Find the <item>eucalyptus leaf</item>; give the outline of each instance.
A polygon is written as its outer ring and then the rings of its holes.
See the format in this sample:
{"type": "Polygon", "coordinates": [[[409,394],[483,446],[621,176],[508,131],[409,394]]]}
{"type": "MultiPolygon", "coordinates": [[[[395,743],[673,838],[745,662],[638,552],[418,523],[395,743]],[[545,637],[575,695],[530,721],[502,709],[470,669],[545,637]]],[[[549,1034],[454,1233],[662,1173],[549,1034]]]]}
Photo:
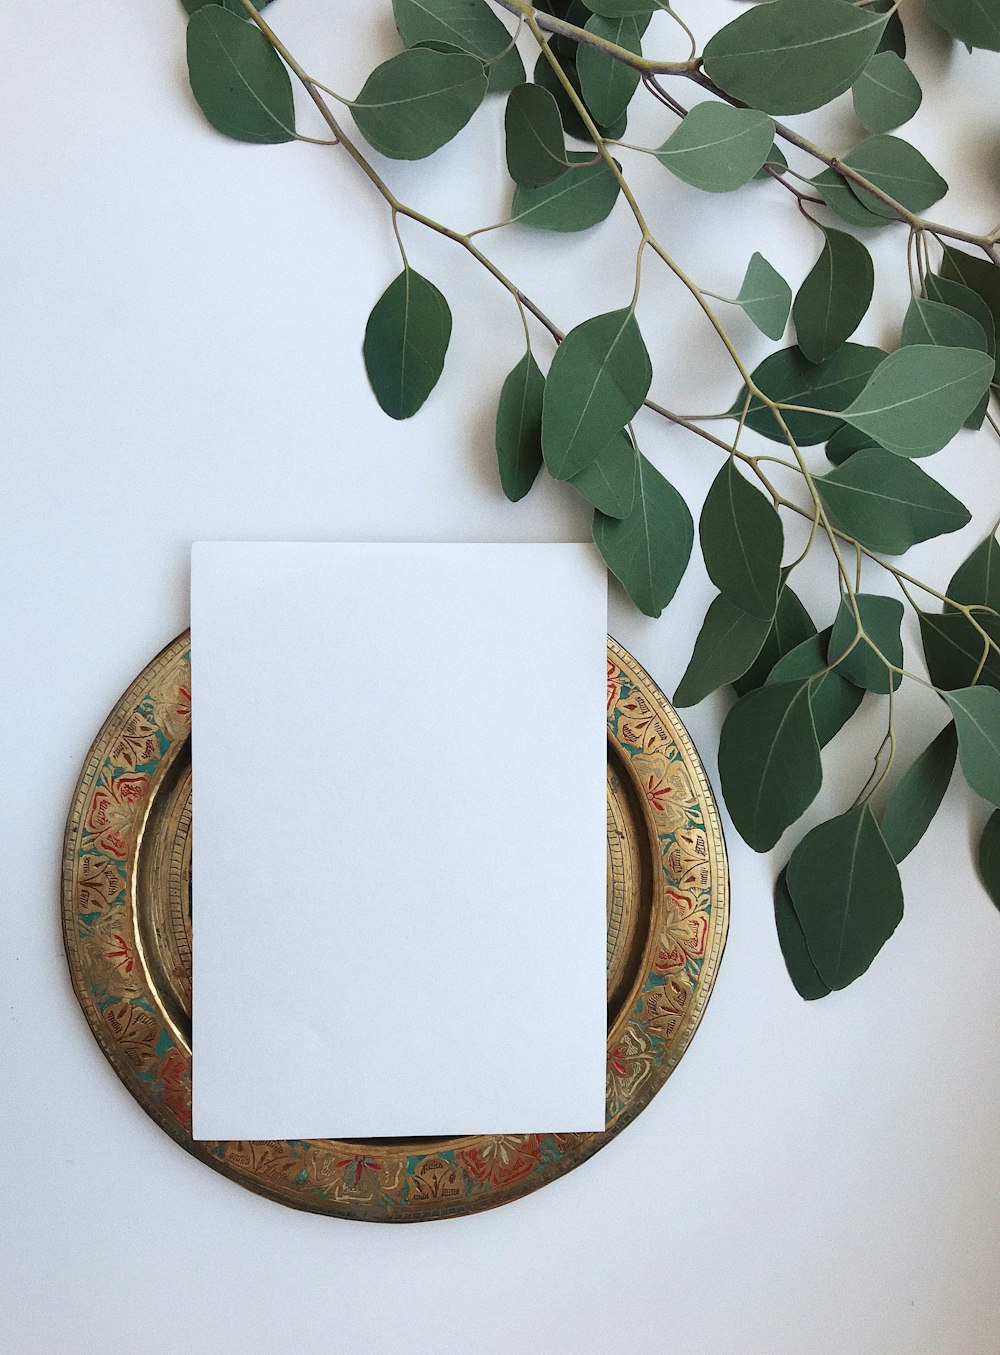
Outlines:
{"type": "Polygon", "coordinates": [[[877,444],[901,456],[922,457],[938,451],[950,442],[987,390],[995,365],[987,353],[965,348],[950,348],[915,344],[895,351],[882,361],[861,392],[843,411],[844,420],[872,437],[877,444]]]}
{"type": "Polygon", "coordinates": [[[1000,810],[990,815],[980,840],[978,855],[978,862],[981,878],[993,903],[1000,909],[1000,810]]]}
{"type": "Polygon", "coordinates": [[[630,514],[634,505],[638,475],[638,453],[625,430],[615,435],[595,459],[570,479],[571,483],[588,502],[606,516],[622,520],[630,514]]]}
{"type": "Polygon", "coordinates": [[[810,679],[809,702],[820,746],[825,747],[843,727],[860,706],[864,693],[834,669],[826,673],[831,627],[822,632],[809,637],[786,654],[777,662],[767,680],[767,684],[810,679]]]}
{"type": "Polygon", "coordinates": [[[827,168],[808,181],[822,198],[825,204],[840,218],[853,226],[867,228],[881,228],[890,225],[891,218],[875,213],[862,204],[852,190],[847,180],[832,168],[827,168]]]}
{"type": "MultiPolygon", "coordinates": [[[[533,72],[533,81],[548,90],[556,100],[567,134],[581,140],[588,141],[592,140],[591,134],[578,110],[551,66],[543,51],[537,59],[533,72]]],[[[627,115],[623,114],[610,124],[603,123],[597,118],[592,119],[603,138],[610,140],[618,140],[624,135],[627,124],[627,115]]],[[[576,63],[573,57],[565,56],[560,59],[561,68],[575,92],[586,107],[586,100],[583,95],[576,63]]]]}
{"type": "Polygon", "coordinates": [[[721,29],[706,45],[703,55],[705,72],[717,85],[746,104],[769,113],[798,113],[816,109],[850,88],[875,51],[886,25],[886,17],[858,8],[844,0],[775,0],[746,12],[721,29]]]}
{"type": "Polygon", "coordinates": [[[509,90],[526,80],[521,56],[511,44],[511,35],[486,0],[391,0],[397,31],[405,47],[411,48],[425,43],[442,42],[480,59],[488,66],[488,89],[492,92],[509,90]]]}
{"type": "Polygon", "coordinates": [[[1000,9],[994,0],[927,0],[927,10],[931,17],[954,38],[972,47],[1000,51],[1000,9]]]}
{"type": "Polygon", "coordinates": [[[607,163],[585,152],[570,151],[567,158],[574,167],[563,171],[558,178],[539,188],[518,187],[515,191],[511,211],[511,220],[537,229],[566,233],[582,231],[600,223],[608,217],[618,197],[620,186],[607,163]]]}
{"type": "Polygon", "coordinates": [[[448,303],[437,287],[413,269],[405,267],[383,294],[371,312],[364,337],[363,352],[368,377],[379,404],[390,417],[399,420],[411,417],[423,404],[441,375],[451,334],[452,320],[448,303]]]}
{"type": "MultiPolygon", "coordinates": [[[[967,315],[981,327],[985,335],[986,349],[992,358],[996,359],[996,330],[992,314],[988,305],[977,293],[962,283],[930,274],[925,278],[925,288],[928,300],[946,305],[967,315]]],[[[965,427],[978,429],[984,421],[989,406],[989,391],[965,421],[965,427]]]]}
{"type": "Polygon", "coordinates": [[[505,112],[506,161],[511,178],[518,184],[530,188],[539,188],[556,180],[566,172],[567,160],[562,121],[554,98],[548,91],[535,84],[521,84],[512,89],[507,101],[505,112]]]}
{"type": "Polygon", "coordinates": [[[971,520],[971,515],[962,503],[912,462],[873,446],[858,451],[834,471],[813,481],[826,507],[840,527],[869,549],[892,555],[902,554],[916,543],[958,530],[971,520]]]}
{"type": "Polygon", "coordinates": [[[978,685],[944,693],[944,698],[952,712],[958,732],[959,759],[966,781],[974,791],[992,804],[1000,806],[1000,689],[978,685]]]}
{"type": "MultiPolygon", "coordinates": [[[[921,611],[918,615],[923,649],[930,679],[938,688],[952,690],[971,686],[978,672],[978,683],[1000,688],[1000,656],[991,646],[987,651],[987,643],[982,634],[975,629],[963,613],[953,610],[940,614],[921,611]]],[[[976,618],[993,642],[1000,644],[1000,619],[986,612],[976,618]]]]}
{"type": "Polygon", "coordinates": [[[862,689],[879,693],[888,693],[890,686],[897,689],[902,678],[899,672],[890,672],[880,654],[898,669],[903,665],[903,649],[901,635],[903,604],[896,599],[877,594],[859,592],[855,595],[862,626],[867,637],[854,644],[857,628],[856,619],[848,598],[843,599],[837,612],[829,645],[829,656],[840,674],[862,689]]]}
{"type": "MultiPolygon", "coordinates": [[[[885,134],[868,137],[841,159],[842,163],[850,167],[909,211],[915,213],[922,212],[938,201],[948,190],[948,185],[917,149],[902,139],[885,134]]],[[[850,188],[862,205],[875,214],[890,219],[896,219],[896,212],[867,190],[849,179],[850,188]]]]}
{"type": "Polygon", "coordinates": [[[965,347],[988,353],[987,336],[982,324],[965,311],[940,302],[913,296],[904,319],[901,334],[901,345],[928,344],[949,347],[965,347]]]}
{"type": "Polygon", "coordinates": [[[769,500],[738,471],[735,458],[730,457],[719,471],[706,497],[700,519],[700,539],[707,572],[720,591],[736,606],[754,616],[768,620],[774,616],[780,579],[783,538],[781,519],[769,500]]]}
{"type": "Polygon", "coordinates": [[[541,421],[544,377],[529,349],[508,375],[503,383],[497,412],[495,438],[499,475],[503,492],[511,502],[517,502],[530,491],[542,464],[541,437],[541,421]]]}
{"type": "Polygon", "coordinates": [[[870,436],[848,425],[844,425],[828,440],[826,447],[826,456],[835,465],[841,465],[857,452],[863,449],[875,446],[870,436]]]}
{"type": "Polygon", "coordinates": [[[886,27],[878,47],[878,51],[892,51],[901,58],[905,58],[907,49],[905,31],[896,4],[896,0],[874,0],[870,7],[877,12],[888,15],[886,27]]]}
{"type": "Polygon", "coordinates": [[[277,144],[296,139],[292,90],[287,68],[259,28],[217,4],[208,4],[193,11],[187,26],[187,64],[191,90],[209,123],[217,130],[234,139],[257,144],[277,144]]]}
{"type": "Polygon", "coordinates": [[[359,131],[373,148],[392,159],[413,160],[426,158],[452,139],[468,122],[482,102],[487,90],[486,68],[478,58],[461,53],[441,52],[426,48],[411,48],[398,54],[374,69],[350,108],[359,131]]]}
{"type": "Polygon", "coordinates": [[[792,292],[787,282],[759,252],[755,252],[751,258],[736,302],[761,332],[773,340],[779,340],[784,333],[792,301],[792,292]]]}
{"type": "Polygon", "coordinates": [[[1000,267],[988,260],[972,256],[949,245],[944,245],[941,276],[948,280],[961,283],[980,296],[991,312],[996,333],[1000,338],[1000,267]]]}
{"type": "Polygon", "coordinates": [[[690,559],[694,530],[690,511],[679,493],[641,453],[638,458],[636,489],[632,513],[620,520],[595,512],[593,527],[594,539],[609,569],[620,581],[639,610],[649,616],[658,617],[674,595],[690,559]]]}
{"type": "MultiPolygon", "coordinates": [[[[200,9],[212,4],[219,5],[249,21],[249,16],[246,9],[241,0],[180,0],[189,15],[200,9]]],[[[264,9],[272,0],[258,0],[255,6],[259,11],[264,9]]]]}
{"type": "Polygon", "coordinates": [[[680,707],[695,705],[715,690],[740,678],[754,663],[771,629],[772,620],[752,616],[735,606],[723,595],[719,593],[710,604],[695,644],[692,656],[673,698],[674,704],[680,707]]]}
{"type": "Polygon", "coordinates": [[[546,382],[543,406],[542,443],[546,465],[553,477],[566,480],[585,468],[627,424],[641,406],[651,385],[652,373],[649,357],[631,307],[590,318],[571,330],[556,349],[546,382]]]}
{"type": "Polygon", "coordinates": [[[895,861],[901,863],[922,838],[938,810],[951,780],[957,755],[957,735],[954,722],[950,721],[927,747],[913,761],[887,800],[881,819],[882,834],[895,861]]]}
{"type": "Polygon", "coordinates": [[[956,602],[966,606],[986,606],[1000,613],[1000,547],[996,535],[992,533],[976,546],[969,556],[955,572],[948,585],[947,595],[956,602]]]}
{"type": "Polygon", "coordinates": [[[787,160],[778,143],[774,142],[769,151],[764,164],[754,177],[757,180],[765,180],[773,177],[769,169],[774,169],[777,173],[782,175],[786,172],[788,167],[787,160]]]}
{"type": "Polygon", "coordinates": [[[903,916],[903,898],[898,869],[867,802],[811,830],[793,851],[786,872],[787,886],[796,916],[801,924],[809,954],[820,976],[833,990],[844,988],[866,971],[903,916]]]}
{"type": "Polygon", "coordinates": [[[721,731],[718,763],[722,789],[733,823],[748,845],[758,852],[770,850],[787,827],[800,817],[818,793],[822,779],[820,749],[809,701],[809,681],[795,681],[763,686],[740,698],[728,713],[721,731]]]}
{"type": "Polygon", "coordinates": [[[774,889],[775,920],[779,943],[788,973],[797,992],[804,1000],[815,1000],[829,995],[831,988],[820,976],[810,957],[803,930],[796,913],[787,887],[786,870],[782,870],[777,878],[774,889]]]}
{"type": "Polygon", "coordinates": [[[892,51],[879,51],[871,59],[854,85],[852,93],[856,116],[870,133],[888,133],[911,119],[918,110],[922,101],[922,93],[917,80],[901,57],[892,51]]]}
{"type": "Polygon", "coordinates": [[[784,582],[780,588],[776,612],[760,652],[751,666],[732,686],[739,697],[763,685],[775,665],[782,657],[811,636],[816,635],[816,628],[808,612],[791,586],[784,582]]]}
{"type": "Polygon", "coordinates": [[[707,101],[695,106],[656,152],[656,158],[679,178],[705,191],[718,192],[733,191],[753,179],[764,163],[773,144],[774,122],[764,114],[751,109],[738,109],[722,103],[707,101]]]}
{"type": "Polygon", "coordinates": [[[657,7],[657,0],[587,0],[587,7],[595,14],[608,18],[615,18],[623,16],[637,16],[648,17],[652,10],[657,7]]]}
{"type": "Polygon", "coordinates": [[[852,236],[838,230],[824,229],[824,244],[819,258],[797,293],[792,311],[799,348],[811,362],[820,363],[833,355],[855,330],[868,309],[873,295],[874,269],[871,257],[863,244],[852,236]]]}
{"type": "MultiPolygon", "coordinates": [[[[756,387],[773,400],[831,411],[829,415],[784,411],[785,422],[799,446],[808,446],[827,441],[842,425],[841,411],[859,395],[886,354],[879,349],[848,342],[823,363],[813,364],[794,346],[769,355],[752,373],[756,387]]],[[[755,397],[750,403],[746,423],[747,427],[774,441],[785,443],[785,437],[769,408],[755,397]]],[[[746,392],[744,388],[730,412],[737,418],[743,408],[746,392]]]]}
{"type": "MultiPolygon", "coordinates": [[[[581,43],[577,50],[576,66],[583,98],[597,123],[612,124],[624,115],[640,81],[640,73],[637,69],[611,57],[595,47],[581,43]]],[[[641,56],[641,32],[637,19],[631,15],[609,18],[596,14],[584,25],[587,32],[641,56]]]]}
{"type": "Polygon", "coordinates": [[[985,333],[988,351],[993,357],[996,353],[996,329],[992,313],[986,301],[975,291],[961,282],[934,274],[928,274],[925,280],[928,299],[964,312],[977,322],[985,333]]]}

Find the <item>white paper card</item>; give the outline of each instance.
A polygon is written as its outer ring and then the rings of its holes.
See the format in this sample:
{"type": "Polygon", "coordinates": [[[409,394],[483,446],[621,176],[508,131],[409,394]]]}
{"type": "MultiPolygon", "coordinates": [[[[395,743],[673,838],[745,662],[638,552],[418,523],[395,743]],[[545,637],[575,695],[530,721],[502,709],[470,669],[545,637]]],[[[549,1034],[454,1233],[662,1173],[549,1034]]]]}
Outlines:
{"type": "Polygon", "coordinates": [[[192,557],[194,1049],[194,1136],[209,1139],[444,1136],[494,1132],[585,1131],[603,1129],[606,1025],[606,580],[592,547],[571,544],[465,545],[198,543],[192,557]]]}

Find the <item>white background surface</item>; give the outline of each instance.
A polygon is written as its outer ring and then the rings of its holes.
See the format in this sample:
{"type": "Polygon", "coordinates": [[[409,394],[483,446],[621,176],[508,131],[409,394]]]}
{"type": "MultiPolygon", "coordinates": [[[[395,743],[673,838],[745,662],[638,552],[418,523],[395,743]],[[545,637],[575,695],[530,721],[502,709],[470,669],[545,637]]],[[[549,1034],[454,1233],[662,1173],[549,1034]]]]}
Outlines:
{"type": "MultiPolygon", "coordinates": [[[[338,152],[305,146],[247,147],[220,139],[201,123],[183,84],[183,18],[171,0],[32,5],[3,0],[4,304],[1,323],[6,542],[4,729],[3,1250],[0,1343],[17,1355],[56,1352],[432,1352],[436,1355],[572,1355],[695,1348],[709,1355],[993,1355],[997,1348],[1000,1109],[997,996],[1000,921],[970,869],[971,844],[987,813],[957,782],[933,831],[903,866],[907,916],[870,973],[846,993],[803,1005],[785,977],[770,913],[774,861],[753,856],[729,831],[733,892],[730,943],[703,1027],[669,1085],[634,1125],[586,1166],[521,1202],[478,1217],[393,1230],[296,1214],[239,1189],[180,1152],[131,1101],[100,1054],[69,991],[57,918],[62,819],[91,737],[131,677],[187,622],[187,551],[194,538],[488,540],[587,539],[587,514],[558,487],[541,483],[522,506],[508,506],[496,488],[490,430],[499,380],[520,353],[519,323],[507,299],[449,244],[406,230],[414,263],[445,288],[456,316],[447,375],[417,420],[397,426],[382,417],[364,383],[358,350],[368,310],[399,266],[385,211],[338,152]]],[[[635,169],[657,230],[705,285],[731,296],[758,246],[797,284],[818,248],[789,195],[763,184],[734,199],[705,199],[646,163],[635,169]]],[[[995,56],[922,47],[914,64],[929,93],[908,134],[945,170],[954,189],[934,214],[986,228],[1000,217],[995,56]]],[[[633,236],[622,203],[608,224],[586,238],[485,237],[494,253],[564,327],[628,297],[633,236]]],[[[658,368],[654,392],[677,408],[723,408],[736,387],[684,294],[650,263],[640,314],[658,368]]],[[[503,212],[499,105],[431,163],[389,169],[399,192],[467,227],[503,212]]],[[[329,82],[352,94],[392,41],[387,5],[277,0],[272,19],[329,82]]],[[[977,509],[970,529],[913,552],[913,569],[944,581],[997,515],[997,443],[983,433],[928,466],[977,509]]],[[[612,630],[671,692],[711,592],[695,563],[668,615],[646,622],[613,595],[612,630]]],[[[882,712],[871,701],[831,749],[829,781],[805,824],[853,799],[863,768],[856,738],[880,739],[882,712]]],[[[646,420],[643,447],[698,505],[719,462],[696,441],[646,420]]],[[[905,298],[902,234],[893,227],[872,245],[893,276],[860,337],[892,342],[905,298]]],[[[942,723],[936,700],[919,692],[905,701],[904,756],[942,723]]],[[[834,574],[820,552],[804,591],[820,624],[829,623],[834,574]]],[[[725,698],[687,713],[710,770],[725,698]]],[[[703,34],[737,9],[725,0],[684,6],[703,34]]],[[[859,134],[844,100],[823,137],[844,148],[859,134]]],[[[751,359],[769,345],[736,315],[732,332],[751,359]]]]}
{"type": "Polygon", "coordinates": [[[602,562],[586,544],[199,543],[191,562],[192,817],[198,825],[191,914],[198,919],[193,968],[193,1136],[205,1140],[344,1139],[604,1130],[607,1045],[607,654],[607,581],[602,562]],[[547,1058],[536,1057],[540,1028],[545,1027],[547,1058]],[[502,868],[484,870],[484,848],[502,868]]]}

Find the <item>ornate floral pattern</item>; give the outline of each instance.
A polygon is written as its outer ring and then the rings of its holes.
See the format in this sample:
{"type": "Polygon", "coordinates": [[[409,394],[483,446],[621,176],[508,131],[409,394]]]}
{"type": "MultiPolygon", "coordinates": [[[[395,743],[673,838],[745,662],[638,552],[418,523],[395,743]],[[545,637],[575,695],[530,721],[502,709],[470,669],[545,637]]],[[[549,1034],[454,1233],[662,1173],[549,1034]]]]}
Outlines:
{"type": "Polygon", "coordinates": [[[659,936],[659,948],[654,963],[655,973],[672,973],[684,969],[694,961],[700,961],[704,954],[709,928],[709,914],[691,895],[669,888],[664,891],[666,906],[659,936]]]}
{"type": "Polygon", "coordinates": [[[78,996],[105,1051],[137,1099],[184,1147],[241,1182],[292,1205],[350,1217],[390,1221],[438,1217],[505,1202],[566,1172],[597,1150],[643,1108],[683,1053],[704,1008],[725,939],[727,916],[725,857],[709,788],[684,730],[651,681],[618,646],[609,641],[607,692],[609,732],[622,752],[658,837],[662,877],[652,900],[657,939],[651,964],[609,1033],[607,1068],[607,1125],[604,1133],[487,1135],[430,1145],[389,1147],[332,1141],[203,1144],[191,1140],[191,1057],[158,1004],[136,940],[128,877],[135,833],[163,757],[190,732],[190,682],[186,637],[181,637],[136,681],[86,767],[67,833],[63,928],[78,996]]]}

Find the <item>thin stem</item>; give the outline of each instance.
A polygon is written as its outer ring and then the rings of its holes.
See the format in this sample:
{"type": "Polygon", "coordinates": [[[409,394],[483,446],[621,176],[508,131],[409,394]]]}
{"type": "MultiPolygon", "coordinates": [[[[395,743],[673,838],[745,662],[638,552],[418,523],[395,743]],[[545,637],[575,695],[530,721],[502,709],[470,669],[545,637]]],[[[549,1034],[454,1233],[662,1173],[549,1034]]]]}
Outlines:
{"type": "Polygon", "coordinates": [[[655,73],[684,73],[694,69],[699,61],[694,57],[685,61],[669,61],[648,59],[586,30],[555,16],[537,10],[525,0],[494,0],[497,4],[512,13],[522,16],[529,28],[546,32],[572,40],[578,44],[593,47],[605,54],[642,72],[655,73]]]}

